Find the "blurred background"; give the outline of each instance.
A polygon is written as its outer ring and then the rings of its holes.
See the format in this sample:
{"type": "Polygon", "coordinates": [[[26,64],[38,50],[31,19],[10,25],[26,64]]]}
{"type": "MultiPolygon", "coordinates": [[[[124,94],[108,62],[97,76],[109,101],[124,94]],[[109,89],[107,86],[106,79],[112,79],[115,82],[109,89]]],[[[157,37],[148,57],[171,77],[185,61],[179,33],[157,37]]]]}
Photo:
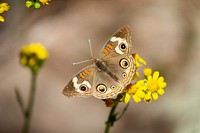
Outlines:
{"type": "MultiPolygon", "coordinates": [[[[28,69],[21,67],[19,63],[19,52],[22,46],[34,42],[39,42],[44,44],[50,55],[39,75],[38,79],[36,96],[31,126],[31,133],[99,133],[103,132],[110,108],[107,108],[102,101],[94,98],[68,98],[61,94],[64,87],[72,77],[76,73],[88,63],[72,66],[72,63],[84,60],[90,58],[88,39],[90,36],[95,57],[97,58],[102,47],[108,39],[117,29],[126,24],[131,26],[133,33],[133,52],[137,53],[146,60],[148,64],[154,71],[159,70],[164,77],[167,83],[165,94],[156,101],[148,104],[144,102],[137,104],[132,101],[124,117],[111,128],[111,133],[174,133],[200,133],[200,81],[200,19],[200,0],[105,0],[52,0],[48,6],[42,6],[40,10],[29,9],[25,7],[25,1],[1,0],[0,2],[8,2],[11,7],[9,11],[3,14],[6,20],[4,23],[0,23],[0,133],[16,133],[21,132],[21,128],[23,123],[22,114],[15,97],[14,88],[19,87],[24,99],[27,101],[31,77],[28,69]]],[[[122,109],[124,104],[121,104],[122,109]]]]}

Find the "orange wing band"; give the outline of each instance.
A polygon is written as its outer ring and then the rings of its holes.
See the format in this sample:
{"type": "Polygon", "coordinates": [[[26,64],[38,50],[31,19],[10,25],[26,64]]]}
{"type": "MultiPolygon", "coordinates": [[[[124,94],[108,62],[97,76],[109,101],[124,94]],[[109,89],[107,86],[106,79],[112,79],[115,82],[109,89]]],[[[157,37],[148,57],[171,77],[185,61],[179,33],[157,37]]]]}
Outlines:
{"type": "Polygon", "coordinates": [[[81,73],[79,74],[82,79],[84,79],[86,77],[81,73]]]}
{"type": "Polygon", "coordinates": [[[86,69],[85,68],[84,72],[87,76],[90,72],[86,69]]]}
{"type": "Polygon", "coordinates": [[[108,44],[107,46],[111,51],[113,48],[114,47],[110,44],[108,44]]]}
{"type": "Polygon", "coordinates": [[[107,49],[104,49],[103,52],[107,55],[109,52],[107,49]]]}

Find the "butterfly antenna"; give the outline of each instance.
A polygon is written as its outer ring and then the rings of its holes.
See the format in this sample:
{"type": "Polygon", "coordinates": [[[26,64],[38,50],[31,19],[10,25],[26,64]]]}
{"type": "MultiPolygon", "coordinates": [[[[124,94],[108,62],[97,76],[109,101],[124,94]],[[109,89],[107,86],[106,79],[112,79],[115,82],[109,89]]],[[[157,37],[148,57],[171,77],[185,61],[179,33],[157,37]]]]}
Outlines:
{"type": "Polygon", "coordinates": [[[84,63],[89,61],[93,61],[93,55],[91,43],[90,38],[88,36],[88,40],[90,48],[91,59],[86,60],[74,63],[71,64],[74,65],[75,65],[84,63]]]}
{"type": "Polygon", "coordinates": [[[81,64],[92,60],[90,59],[82,61],[79,62],[73,63],[71,64],[74,65],[81,64]]]}
{"type": "Polygon", "coordinates": [[[90,47],[90,51],[91,57],[93,60],[93,55],[91,42],[89,37],[88,38],[89,45],[90,47]]]}

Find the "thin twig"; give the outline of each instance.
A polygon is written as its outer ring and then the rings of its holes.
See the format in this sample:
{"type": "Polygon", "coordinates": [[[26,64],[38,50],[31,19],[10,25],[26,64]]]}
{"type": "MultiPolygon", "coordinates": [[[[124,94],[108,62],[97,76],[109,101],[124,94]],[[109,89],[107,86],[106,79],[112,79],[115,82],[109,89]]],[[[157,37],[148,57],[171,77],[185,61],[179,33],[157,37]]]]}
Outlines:
{"type": "Polygon", "coordinates": [[[124,108],[122,112],[119,116],[120,117],[116,118],[116,121],[120,119],[121,119],[121,118],[124,114],[129,106],[129,103],[127,103],[127,104],[124,108]]]}
{"type": "Polygon", "coordinates": [[[25,114],[26,111],[25,110],[24,103],[19,90],[16,86],[15,88],[15,93],[17,101],[24,116],[25,114]]]}

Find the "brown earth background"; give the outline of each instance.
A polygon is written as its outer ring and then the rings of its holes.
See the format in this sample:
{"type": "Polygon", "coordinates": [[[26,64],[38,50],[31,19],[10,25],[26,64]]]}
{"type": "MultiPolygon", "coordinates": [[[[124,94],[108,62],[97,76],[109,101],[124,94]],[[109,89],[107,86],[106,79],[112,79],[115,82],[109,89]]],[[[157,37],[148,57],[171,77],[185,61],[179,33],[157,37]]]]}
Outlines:
{"type": "MultiPolygon", "coordinates": [[[[23,121],[21,112],[16,100],[14,92],[14,87],[19,87],[24,99],[27,100],[30,83],[30,74],[28,69],[22,68],[19,64],[19,52],[22,45],[37,42],[43,43],[49,52],[50,55],[39,75],[38,80],[35,104],[31,126],[31,133],[103,133],[105,124],[109,111],[102,101],[94,98],[66,98],[62,93],[63,88],[72,77],[76,73],[87,64],[83,64],[72,66],[73,62],[81,61],[90,58],[88,39],[90,36],[92,44],[94,56],[98,57],[100,50],[107,40],[117,29],[126,24],[132,26],[133,36],[133,51],[143,57],[154,70],[159,70],[164,77],[167,83],[167,87],[164,95],[160,97],[158,101],[154,101],[149,104],[143,103],[137,104],[132,101],[129,108],[123,118],[115,124],[110,133],[200,133],[200,127],[200,70],[200,0],[69,0],[52,0],[49,6],[44,6],[39,10],[29,9],[25,7],[25,1],[1,0],[0,2],[7,2],[11,5],[11,9],[4,14],[6,22],[0,24],[0,133],[16,133],[20,132],[23,121]]],[[[119,107],[123,108],[123,104],[119,107]]]]}

